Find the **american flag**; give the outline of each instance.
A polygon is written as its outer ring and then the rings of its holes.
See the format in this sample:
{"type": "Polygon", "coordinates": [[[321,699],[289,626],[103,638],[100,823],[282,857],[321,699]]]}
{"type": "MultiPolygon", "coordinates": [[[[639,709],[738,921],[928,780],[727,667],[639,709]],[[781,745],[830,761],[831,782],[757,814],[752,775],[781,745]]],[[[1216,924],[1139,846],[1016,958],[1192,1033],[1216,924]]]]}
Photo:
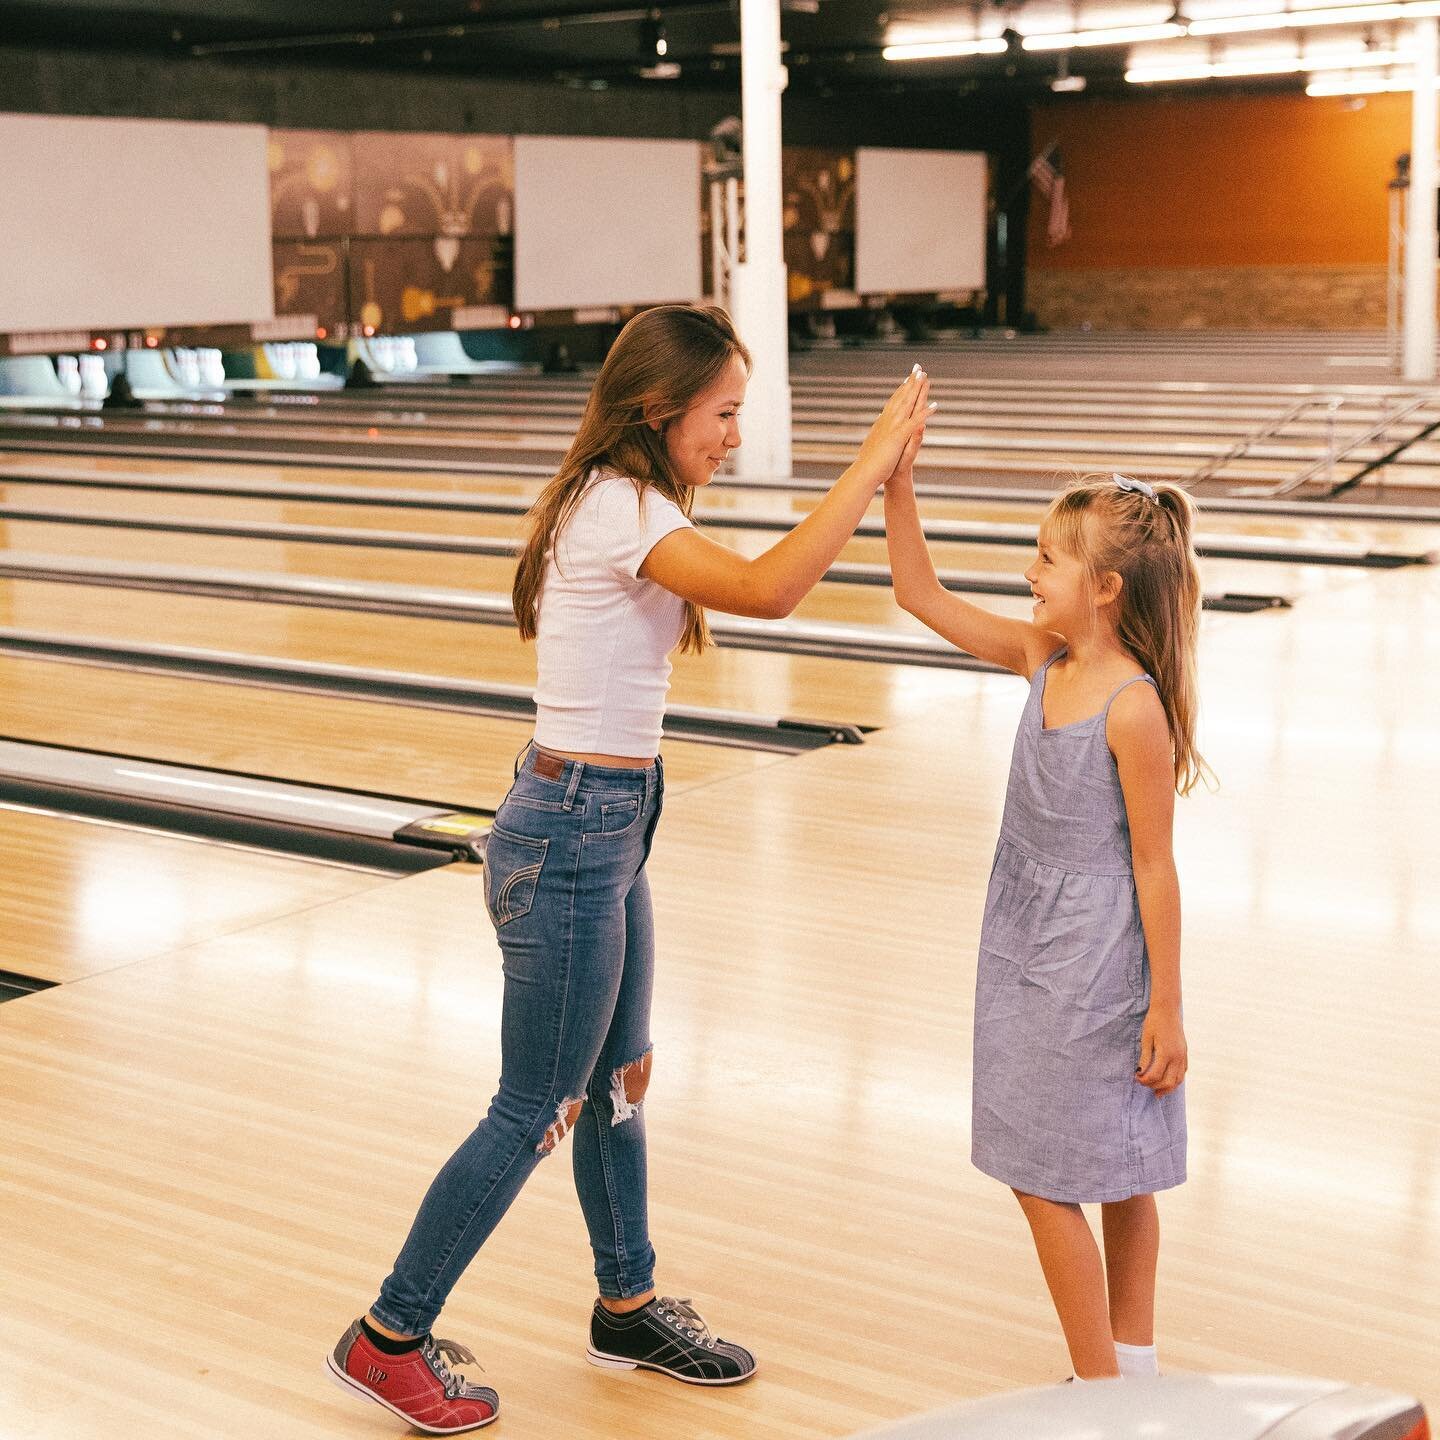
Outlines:
{"type": "Polygon", "coordinates": [[[1028,173],[1042,194],[1050,200],[1050,207],[1047,225],[1047,238],[1050,245],[1055,247],[1071,237],[1068,200],[1058,144],[1053,144],[1031,162],[1028,173]]]}

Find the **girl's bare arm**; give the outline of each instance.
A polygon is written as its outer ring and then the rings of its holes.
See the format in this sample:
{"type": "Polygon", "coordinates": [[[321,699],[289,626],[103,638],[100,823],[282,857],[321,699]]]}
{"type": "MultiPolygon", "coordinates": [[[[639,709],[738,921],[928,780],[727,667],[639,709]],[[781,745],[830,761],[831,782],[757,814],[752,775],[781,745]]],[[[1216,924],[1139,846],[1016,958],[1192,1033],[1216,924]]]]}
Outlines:
{"type": "Polygon", "coordinates": [[[913,460],[919,446],[918,438],[907,447],[900,464],[885,485],[885,516],[892,582],[897,603],[955,646],[1028,678],[1063,642],[1061,637],[1025,621],[997,615],[946,590],[939,582],[924,536],[913,489],[913,460]]]}
{"type": "Polygon", "coordinates": [[[1161,1096],[1180,1085],[1188,1067],[1188,1050],[1181,1018],[1180,952],[1181,902],[1172,841],[1175,788],[1174,760],[1164,710],[1157,693],[1147,684],[1132,684],[1112,703],[1106,736],[1115,757],[1130,829],[1133,871],[1151,973],[1151,1000],[1143,1027],[1137,1079],[1161,1096]]]}

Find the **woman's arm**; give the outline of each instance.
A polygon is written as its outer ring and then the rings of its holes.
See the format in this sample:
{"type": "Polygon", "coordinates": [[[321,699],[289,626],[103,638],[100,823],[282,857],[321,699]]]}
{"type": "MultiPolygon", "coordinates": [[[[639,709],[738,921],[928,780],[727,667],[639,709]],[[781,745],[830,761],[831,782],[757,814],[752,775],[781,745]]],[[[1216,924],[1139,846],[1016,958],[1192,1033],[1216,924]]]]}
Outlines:
{"type": "Polygon", "coordinates": [[[1181,915],[1180,895],[1172,842],[1175,784],[1174,760],[1164,709],[1156,692],[1148,684],[1136,684],[1123,691],[1111,706],[1106,735],[1117,764],[1130,829],[1134,877],[1151,973],[1151,1003],[1143,1026],[1137,1080],[1162,1096],[1180,1085],[1188,1067],[1188,1051],[1181,1018],[1180,951],[1181,915]]]}
{"type": "Polygon", "coordinates": [[[939,581],[925,541],[914,492],[912,465],[919,442],[911,442],[884,488],[887,541],[896,603],[958,648],[1029,678],[1040,665],[1064,643],[1061,637],[1027,622],[996,615],[946,590],[939,581]]]}
{"type": "Polygon", "coordinates": [[[690,529],[677,530],[657,543],[640,567],[640,575],[707,609],[763,618],[787,617],[832,565],[864,515],[878,488],[893,470],[908,440],[923,427],[928,413],[929,380],[917,367],[893,394],[864,441],[857,456],[817,507],[781,540],[752,560],[690,529]]]}

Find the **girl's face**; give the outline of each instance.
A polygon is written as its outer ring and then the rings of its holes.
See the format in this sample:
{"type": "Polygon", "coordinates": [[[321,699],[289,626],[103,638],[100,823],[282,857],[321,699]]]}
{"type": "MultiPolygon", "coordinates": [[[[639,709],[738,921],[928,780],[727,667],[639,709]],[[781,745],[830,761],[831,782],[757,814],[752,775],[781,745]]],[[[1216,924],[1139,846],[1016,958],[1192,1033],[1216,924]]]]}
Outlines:
{"type": "Polygon", "coordinates": [[[733,354],[718,379],[698,395],[690,408],[664,428],[666,449],[677,479],[686,486],[699,487],[708,484],[727,456],[741,444],[738,420],[745,396],[748,377],[743,361],[733,354]]]}
{"type": "Polygon", "coordinates": [[[1068,637],[1083,635],[1094,626],[1098,606],[1103,602],[1079,557],[1059,546],[1043,525],[1038,538],[1036,558],[1024,573],[1035,598],[1032,614],[1035,625],[1068,637]]]}

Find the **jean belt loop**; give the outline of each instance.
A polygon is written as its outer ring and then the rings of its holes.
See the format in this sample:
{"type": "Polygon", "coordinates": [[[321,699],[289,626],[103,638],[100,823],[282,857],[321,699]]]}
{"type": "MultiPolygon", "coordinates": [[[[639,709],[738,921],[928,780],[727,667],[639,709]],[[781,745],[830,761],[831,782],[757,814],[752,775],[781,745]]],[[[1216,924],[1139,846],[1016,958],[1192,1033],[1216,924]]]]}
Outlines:
{"type": "Polygon", "coordinates": [[[532,742],[527,741],[515,758],[513,770],[513,777],[518,778],[520,772],[529,756],[532,746],[532,742]]]}
{"type": "Polygon", "coordinates": [[[585,767],[584,762],[574,761],[572,773],[564,800],[564,809],[568,811],[572,809],[575,795],[578,789],[585,767]]]}

